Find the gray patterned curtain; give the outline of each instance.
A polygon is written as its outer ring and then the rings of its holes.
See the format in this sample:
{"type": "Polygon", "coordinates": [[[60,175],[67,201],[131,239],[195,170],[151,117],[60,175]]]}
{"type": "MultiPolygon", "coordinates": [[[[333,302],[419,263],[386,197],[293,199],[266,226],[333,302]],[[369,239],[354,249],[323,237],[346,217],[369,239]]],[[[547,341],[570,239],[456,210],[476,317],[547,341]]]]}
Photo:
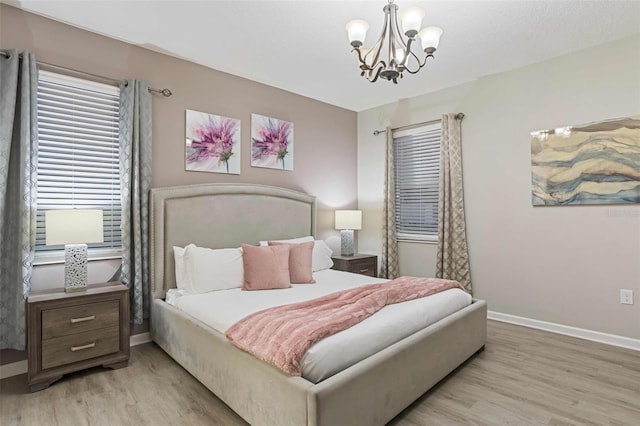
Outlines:
{"type": "Polygon", "coordinates": [[[133,322],[139,324],[149,317],[149,243],[148,239],[149,227],[149,193],[151,184],[152,136],[152,107],[151,96],[145,83],[134,80],[128,80],[126,85],[121,85],[120,118],[120,153],[122,213],[122,263],[119,279],[129,287],[131,318],[133,322]]]}
{"type": "Polygon", "coordinates": [[[395,178],[392,129],[387,126],[386,133],[386,158],[383,219],[382,252],[381,270],[380,275],[384,278],[393,279],[399,277],[399,272],[398,249],[396,233],[395,202],[395,178]]]}
{"type": "Polygon", "coordinates": [[[26,332],[25,301],[30,291],[35,239],[35,230],[37,175],[37,72],[35,56],[27,52],[20,54],[14,49],[2,51],[7,55],[0,55],[0,237],[0,349],[24,349],[26,332]]]}
{"type": "Polygon", "coordinates": [[[437,277],[459,281],[467,291],[472,292],[469,259],[466,237],[462,172],[461,131],[461,121],[464,115],[460,114],[447,114],[442,117],[441,151],[438,208],[438,238],[436,272],[437,277]]]}

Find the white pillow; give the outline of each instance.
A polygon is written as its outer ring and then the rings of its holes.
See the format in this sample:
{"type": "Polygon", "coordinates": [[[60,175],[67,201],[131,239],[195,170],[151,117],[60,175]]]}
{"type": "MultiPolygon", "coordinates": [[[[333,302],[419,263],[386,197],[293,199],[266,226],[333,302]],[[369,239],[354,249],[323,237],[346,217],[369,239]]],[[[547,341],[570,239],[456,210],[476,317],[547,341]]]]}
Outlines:
{"type": "Polygon", "coordinates": [[[179,290],[185,285],[184,268],[184,253],[185,249],[181,247],[174,246],[173,248],[175,265],[175,275],[176,285],[179,290]]]}
{"type": "MultiPolygon", "coordinates": [[[[297,244],[311,241],[315,241],[312,257],[312,271],[315,272],[322,270],[331,268],[334,264],[331,258],[333,252],[323,240],[316,240],[311,236],[297,238],[284,240],[273,240],[271,241],[282,242],[292,244],[297,244]]],[[[258,243],[262,246],[268,245],[268,241],[261,241],[258,243]]]]}
{"type": "Polygon", "coordinates": [[[334,263],[331,257],[333,253],[332,249],[322,240],[315,240],[315,242],[312,257],[312,268],[313,272],[331,268],[334,264],[334,263]]]}
{"type": "Polygon", "coordinates": [[[183,286],[177,288],[193,293],[201,293],[218,290],[222,290],[242,287],[244,279],[242,252],[240,248],[211,249],[200,247],[190,244],[184,248],[183,262],[184,260],[183,275],[183,286]]]}

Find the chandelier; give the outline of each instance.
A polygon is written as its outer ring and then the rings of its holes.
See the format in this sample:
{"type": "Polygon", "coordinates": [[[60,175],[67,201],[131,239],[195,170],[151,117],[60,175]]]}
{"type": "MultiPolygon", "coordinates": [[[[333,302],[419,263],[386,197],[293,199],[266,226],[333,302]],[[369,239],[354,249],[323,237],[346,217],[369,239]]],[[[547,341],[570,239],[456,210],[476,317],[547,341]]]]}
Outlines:
{"type": "Polygon", "coordinates": [[[432,57],[438,46],[439,40],[443,32],[441,28],[432,26],[420,29],[425,13],[422,9],[415,7],[408,8],[401,14],[402,26],[406,40],[401,34],[398,22],[398,7],[393,0],[389,0],[388,4],[383,9],[385,15],[382,33],[373,48],[363,47],[369,24],[362,20],[352,20],[346,24],[349,40],[354,52],[356,52],[361,71],[361,75],[371,82],[375,82],[379,77],[392,81],[397,85],[397,79],[403,77],[403,72],[406,71],[411,74],[415,74],[425,65],[428,58],[432,57]],[[419,37],[424,55],[423,59],[412,51],[412,45],[419,37]]]}

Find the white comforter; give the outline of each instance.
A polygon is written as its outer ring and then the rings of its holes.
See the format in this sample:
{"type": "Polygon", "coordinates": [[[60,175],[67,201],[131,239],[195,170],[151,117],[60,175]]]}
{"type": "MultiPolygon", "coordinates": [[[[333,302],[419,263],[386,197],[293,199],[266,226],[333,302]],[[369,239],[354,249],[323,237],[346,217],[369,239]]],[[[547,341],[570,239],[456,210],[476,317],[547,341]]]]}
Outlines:
{"type": "MultiPolygon", "coordinates": [[[[346,330],[322,340],[309,349],[302,363],[302,376],[308,380],[317,383],[427,326],[469,305],[472,300],[470,295],[459,289],[452,289],[428,297],[388,306],[364,321],[346,330]]],[[[172,290],[167,294],[166,301],[223,334],[233,324],[251,313],[271,307],[312,299],[326,294],[367,284],[388,281],[355,274],[333,270],[323,270],[313,274],[316,284],[299,284],[287,289],[256,291],[243,291],[239,289],[224,290],[190,295],[177,290],[172,290]]]]}

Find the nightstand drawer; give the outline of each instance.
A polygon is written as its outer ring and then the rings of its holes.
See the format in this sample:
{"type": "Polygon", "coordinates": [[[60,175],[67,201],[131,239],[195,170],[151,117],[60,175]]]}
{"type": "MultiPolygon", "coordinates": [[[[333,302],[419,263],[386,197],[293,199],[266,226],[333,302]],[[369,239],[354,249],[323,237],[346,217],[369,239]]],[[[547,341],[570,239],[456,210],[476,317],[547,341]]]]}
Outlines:
{"type": "Polygon", "coordinates": [[[362,260],[358,260],[350,262],[349,267],[349,272],[353,272],[356,273],[370,276],[375,277],[377,271],[375,271],[376,263],[368,259],[364,259],[362,260]]]}
{"type": "Polygon", "coordinates": [[[114,327],[107,328],[79,333],[67,336],[42,341],[42,368],[45,369],[88,359],[112,353],[118,352],[119,348],[119,330],[117,322],[114,327]]]}
{"type": "Polygon", "coordinates": [[[42,310],[42,339],[44,340],[104,328],[117,328],[119,321],[119,300],[104,301],[106,302],[92,303],[54,309],[42,310]]]}

